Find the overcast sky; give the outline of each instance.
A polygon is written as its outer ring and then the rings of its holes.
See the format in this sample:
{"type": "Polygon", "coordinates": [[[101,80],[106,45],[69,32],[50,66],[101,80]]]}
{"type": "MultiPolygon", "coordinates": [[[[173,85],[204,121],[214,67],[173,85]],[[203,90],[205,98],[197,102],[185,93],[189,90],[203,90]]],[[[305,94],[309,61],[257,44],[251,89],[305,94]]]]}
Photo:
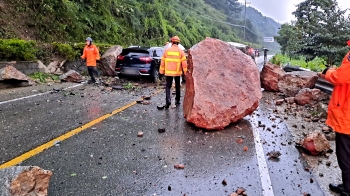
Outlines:
{"type": "MultiPolygon", "coordinates": [[[[251,6],[258,10],[265,16],[271,17],[272,18],[277,22],[281,23],[290,22],[291,20],[295,20],[294,15],[292,15],[292,12],[296,9],[295,5],[300,4],[298,3],[305,1],[303,0],[247,0],[245,1],[250,2],[249,6],[251,6]]],[[[339,7],[342,9],[350,8],[350,4],[349,0],[337,0],[339,7]]],[[[245,0],[240,0],[238,1],[244,4],[245,0]]]]}

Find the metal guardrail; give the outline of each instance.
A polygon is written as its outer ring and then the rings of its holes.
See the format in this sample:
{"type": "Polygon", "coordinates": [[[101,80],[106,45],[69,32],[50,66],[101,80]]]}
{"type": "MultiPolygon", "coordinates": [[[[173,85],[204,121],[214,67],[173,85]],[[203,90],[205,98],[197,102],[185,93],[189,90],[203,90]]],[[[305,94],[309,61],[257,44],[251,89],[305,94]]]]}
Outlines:
{"type": "Polygon", "coordinates": [[[315,88],[322,90],[324,92],[329,93],[327,94],[332,94],[333,88],[334,87],[333,84],[329,83],[329,82],[322,78],[318,78],[318,80],[315,85],[315,88]]]}

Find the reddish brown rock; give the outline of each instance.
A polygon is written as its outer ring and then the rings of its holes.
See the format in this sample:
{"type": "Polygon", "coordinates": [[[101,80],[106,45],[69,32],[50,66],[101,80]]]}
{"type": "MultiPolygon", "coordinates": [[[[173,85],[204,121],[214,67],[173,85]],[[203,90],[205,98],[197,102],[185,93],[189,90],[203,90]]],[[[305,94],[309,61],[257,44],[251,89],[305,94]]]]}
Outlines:
{"type": "Polygon", "coordinates": [[[313,88],[315,85],[317,81],[318,77],[316,72],[306,71],[295,71],[293,72],[289,72],[283,75],[279,80],[278,85],[278,89],[286,95],[286,96],[293,97],[302,89],[305,88],[313,88]]]}
{"type": "Polygon", "coordinates": [[[321,131],[317,130],[312,133],[308,135],[307,135],[301,143],[303,148],[304,148],[314,155],[317,155],[330,149],[330,145],[328,140],[327,140],[325,136],[321,131]]]}
{"type": "Polygon", "coordinates": [[[268,63],[266,64],[265,64],[261,72],[260,77],[261,83],[261,87],[268,91],[279,91],[278,84],[279,78],[281,78],[285,73],[285,72],[280,66],[269,63],[268,63]]]}
{"type": "Polygon", "coordinates": [[[28,81],[28,79],[26,75],[16,69],[15,67],[11,66],[7,66],[1,69],[0,70],[0,81],[4,81],[4,82],[12,80],[19,81],[28,81]]]}
{"type": "Polygon", "coordinates": [[[114,76],[115,74],[115,69],[117,57],[122,51],[123,48],[121,46],[117,45],[112,47],[105,52],[101,58],[100,63],[99,61],[98,66],[101,71],[103,75],[108,76],[114,76]]]}
{"type": "Polygon", "coordinates": [[[70,70],[70,71],[60,76],[59,79],[64,82],[74,82],[78,83],[83,81],[83,79],[81,75],[77,72],[73,70],[70,70]]]}
{"type": "Polygon", "coordinates": [[[10,187],[10,192],[12,196],[34,195],[40,196],[44,196],[48,195],[48,192],[49,182],[52,175],[52,171],[44,170],[38,167],[29,167],[23,171],[11,182],[10,187]]]}
{"type": "Polygon", "coordinates": [[[306,89],[301,89],[295,97],[295,102],[300,105],[313,104],[317,103],[322,97],[322,91],[318,89],[314,89],[304,88],[306,89]]]}
{"type": "Polygon", "coordinates": [[[188,122],[192,123],[196,126],[210,130],[217,129],[222,129],[230,124],[239,120],[256,110],[262,96],[260,84],[259,71],[253,59],[234,47],[220,40],[211,38],[207,38],[193,47],[189,50],[188,63],[189,70],[186,81],[186,90],[183,107],[184,109],[184,116],[188,122]]]}

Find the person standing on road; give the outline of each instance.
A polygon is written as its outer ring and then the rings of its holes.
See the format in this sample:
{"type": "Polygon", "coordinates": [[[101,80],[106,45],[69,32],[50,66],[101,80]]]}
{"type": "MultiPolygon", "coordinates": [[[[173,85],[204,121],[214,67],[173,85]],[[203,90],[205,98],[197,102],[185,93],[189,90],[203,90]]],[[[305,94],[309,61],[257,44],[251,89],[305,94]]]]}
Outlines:
{"type": "Polygon", "coordinates": [[[263,48],[264,54],[264,64],[268,63],[267,62],[267,52],[270,50],[266,48],[263,48]]]}
{"type": "MultiPolygon", "coordinates": [[[[338,163],[342,173],[342,178],[343,184],[330,184],[329,186],[330,190],[340,194],[342,196],[350,196],[350,96],[350,51],[345,56],[339,68],[326,68],[322,73],[318,73],[319,76],[325,79],[334,85],[334,87],[331,98],[329,102],[328,109],[328,115],[326,123],[328,125],[336,132],[336,154],[338,161],[338,163]]],[[[350,46],[350,40],[346,43],[350,46]]]]}
{"type": "Polygon", "coordinates": [[[180,42],[180,38],[178,36],[174,36],[170,40],[172,44],[171,47],[167,48],[164,52],[161,60],[160,71],[159,69],[160,74],[164,74],[166,77],[166,101],[165,108],[169,108],[171,104],[171,98],[170,91],[173,81],[174,79],[175,81],[176,95],[175,100],[175,104],[178,105],[180,104],[181,91],[180,86],[180,78],[183,72],[187,75],[187,65],[186,56],[183,50],[178,46],[180,42]]]}
{"type": "Polygon", "coordinates": [[[91,79],[90,79],[88,83],[96,83],[96,78],[95,80],[94,73],[98,78],[99,76],[99,72],[96,68],[96,61],[100,60],[100,56],[98,48],[93,44],[93,40],[89,37],[87,37],[86,40],[86,46],[84,47],[83,54],[81,57],[83,60],[86,60],[86,65],[91,79]]]}

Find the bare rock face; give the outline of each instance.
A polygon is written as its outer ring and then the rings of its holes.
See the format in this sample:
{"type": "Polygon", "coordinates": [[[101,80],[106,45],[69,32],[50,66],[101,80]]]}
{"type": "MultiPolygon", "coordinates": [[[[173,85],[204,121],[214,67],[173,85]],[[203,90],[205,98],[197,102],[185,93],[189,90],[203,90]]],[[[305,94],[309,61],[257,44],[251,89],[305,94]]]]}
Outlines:
{"type": "Polygon", "coordinates": [[[330,145],[328,140],[327,140],[325,136],[321,131],[317,130],[312,133],[308,135],[307,135],[301,143],[303,148],[304,148],[314,155],[317,155],[330,149],[330,145]]]}
{"type": "Polygon", "coordinates": [[[74,82],[78,83],[82,81],[83,81],[83,79],[81,75],[77,72],[73,70],[71,70],[66,73],[60,76],[59,79],[64,82],[74,82]]]}
{"type": "Polygon", "coordinates": [[[280,79],[278,83],[278,89],[286,95],[292,97],[294,97],[301,89],[306,88],[313,88],[315,85],[317,81],[318,77],[316,72],[306,71],[295,71],[293,72],[289,72],[283,75],[280,79]]]}
{"type": "Polygon", "coordinates": [[[41,72],[48,73],[50,73],[49,69],[40,61],[38,61],[38,68],[39,68],[41,72]]]}
{"type": "Polygon", "coordinates": [[[121,46],[117,45],[118,46],[114,46],[107,50],[101,58],[100,62],[98,65],[99,69],[102,71],[103,75],[108,76],[114,76],[115,74],[115,69],[117,57],[122,51],[123,48],[121,46]]]}
{"type": "Polygon", "coordinates": [[[279,91],[278,84],[279,78],[280,78],[286,73],[280,66],[269,63],[268,63],[266,64],[265,64],[261,72],[261,76],[260,74],[261,80],[261,87],[268,91],[279,91]]]}
{"type": "Polygon", "coordinates": [[[0,182],[2,186],[0,188],[1,195],[8,196],[21,196],[25,195],[42,196],[47,196],[48,194],[49,181],[53,173],[50,171],[42,169],[38,167],[22,166],[14,167],[7,168],[0,170],[0,182]]]}
{"type": "Polygon", "coordinates": [[[316,104],[319,100],[321,100],[323,95],[321,90],[317,89],[313,89],[305,88],[306,89],[301,89],[295,97],[295,102],[300,105],[312,104],[316,104]]]}
{"type": "Polygon", "coordinates": [[[198,127],[210,130],[217,129],[222,129],[230,124],[239,120],[251,113],[256,109],[262,96],[260,82],[259,71],[253,59],[234,47],[220,40],[211,38],[207,38],[189,49],[188,64],[189,71],[186,80],[186,90],[183,107],[184,111],[184,117],[191,123],[198,127]]]}
{"type": "Polygon", "coordinates": [[[0,70],[0,81],[12,80],[21,81],[28,81],[28,79],[26,75],[16,69],[15,67],[11,66],[7,66],[1,69],[0,70]]]}

